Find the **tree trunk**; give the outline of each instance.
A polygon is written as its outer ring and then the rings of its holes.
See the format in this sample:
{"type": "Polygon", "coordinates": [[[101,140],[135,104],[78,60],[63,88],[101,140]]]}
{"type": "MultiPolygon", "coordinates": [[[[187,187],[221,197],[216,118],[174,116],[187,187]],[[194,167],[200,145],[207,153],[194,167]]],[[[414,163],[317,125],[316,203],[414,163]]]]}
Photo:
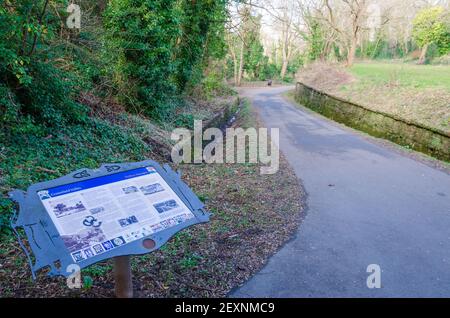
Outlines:
{"type": "Polygon", "coordinates": [[[241,80],[243,75],[244,61],[244,50],[245,44],[242,40],[242,43],[240,53],[240,60],[239,69],[238,78],[236,84],[238,86],[242,85],[241,84],[241,80]]]}
{"type": "Polygon", "coordinates": [[[227,71],[226,73],[227,67],[227,61],[226,59],[222,59],[221,72],[223,76],[223,81],[224,85],[227,85],[228,84],[227,71]]]}
{"type": "Polygon", "coordinates": [[[425,44],[422,49],[421,52],[420,58],[419,59],[418,64],[423,65],[421,64],[425,64],[426,60],[427,50],[428,52],[428,46],[430,45],[426,44],[425,44]]]}
{"type": "Polygon", "coordinates": [[[321,53],[320,56],[320,60],[321,62],[325,62],[330,55],[331,53],[331,44],[329,40],[327,39],[325,43],[321,53]]]}
{"type": "Polygon", "coordinates": [[[231,52],[231,53],[233,61],[234,73],[233,71],[234,79],[234,85],[237,85],[238,73],[238,61],[235,53],[232,49],[231,52]]]}
{"type": "Polygon", "coordinates": [[[373,59],[375,59],[379,44],[380,44],[381,38],[382,37],[378,37],[378,38],[376,42],[375,46],[373,50],[370,58],[373,59]]]}
{"type": "Polygon", "coordinates": [[[282,46],[282,66],[281,70],[280,75],[281,80],[283,80],[286,74],[288,64],[289,60],[289,27],[287,26],[285,30],[283,27],[283,32],[284,38],[282,46]]]}
{"type": "Polygon", "coordinates": [[[347,67],[349,67],[353,66],[355,56],[356,52],[357,42],[356,37],[352,39],[350,47],[347,54],[347,67]]]}
{"type": "Polygon", "coordinates": [[[238,62],[236,53],[235,48],[235,44],[231,37],[227,36],[227,41],[229,49],[230,55],[232,56],[233,64],[233,73],[234,85],[237,85],[238,71],[238,62]]]}
{"type": "Polygon", "coordinates": [[[403,40],[404,51],[404,55],[408,55],[409,53],[409,43],[407,38],[405,38],[404,42],[403,40]]]}
{"type": "Polygon", "coordinates": [[[281,79],[282,80],[283,80],[286,74],[288,63],[287,59],[283,59],[281,71],[280,75],[281,79]]]}

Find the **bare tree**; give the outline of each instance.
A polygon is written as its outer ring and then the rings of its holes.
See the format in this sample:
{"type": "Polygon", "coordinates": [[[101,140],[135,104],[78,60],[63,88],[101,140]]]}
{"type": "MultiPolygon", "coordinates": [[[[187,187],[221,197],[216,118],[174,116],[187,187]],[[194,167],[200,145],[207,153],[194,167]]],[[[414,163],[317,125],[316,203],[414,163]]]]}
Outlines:
{"type": "Polygon", "coordinates": [[[226,36],[229,52],[232,58],[234,66],[234,82],[236,86],[240,86],[244,71],[245,60],[245,51],[248,45],[248,35],[256,26],[253,20],[252,10],[252,2],[247,3],[238,1],[233,4],[235,5],[229,8],[229,12],[230,18],[227,24],[227,38],[226,36]]]}
{"type": "Polygon", "coordinates": [[[273,29],[279,32],[279,40],[281,55],[281,65],[280,78],[283,79],[286,75],[288,67],[298,47],[299,35],[296,28],[298,26],[300,17],[301,17],[297,1],[289,0],[264,0],[260,7],[266,11],[272,19],[272,25],[273,29]]]}
{"type": "Polygon", "coordinates": [[[280,73],[280,78],[283,79],[285,77],[288,65],[291,59],[293,51],[293,41],[295,34],[293,31],[293,14],[291,10],[293,9],[292,6],[283,6],[282,9],[282,19],[280,20],[281,24],[282,31],[281,35],[282,61],[282,65],[280,73]]]}
{"type": "Polygon", "coordinates": [[[347,53],[347,57],[346,62],[347,66],[352,66],[353,64],[360,34],[364,27],[365,21],[367,18],[366,11],[368,3],[368,0],[341,0],[333,5],[329,0],[324,0],[325,11],[324,16],[325,20],[329,23],[329,26],[339,34],[346,49],[347,53]]]}
{"type": "Polygon", "coordinates": [[[297,34],[307,42],[312,41],[312,35],[316,32],[318,27],[320,28],[323,43],[322,44],[321,51],[319,57],[320,61],[325,61],[330,55],[334,43],[338,42],[338,36],[335,30],[329,27],[328,22],[325,22],[323,11],[325,6],[323,1],[313,0],[296,0],[299,17],[294,26],[297,34]]]}

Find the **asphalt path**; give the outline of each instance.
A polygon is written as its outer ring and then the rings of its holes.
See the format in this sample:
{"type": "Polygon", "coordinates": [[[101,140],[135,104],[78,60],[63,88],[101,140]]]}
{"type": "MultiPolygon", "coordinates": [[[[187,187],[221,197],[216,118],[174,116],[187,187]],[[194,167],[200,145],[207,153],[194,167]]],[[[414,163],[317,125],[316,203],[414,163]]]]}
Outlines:
{"type": "Polygon", "coordinates": [[[240,93],[248,97],[258,112],[265,126],[280,129],[280,148],[300,179],[307,194],[307,206],[303,220],[295,236],[269,260],[266,266],[242,286],[231,293],[230,297],[450,297],[450,178],[449,174],[374,141],[360,133],[342,126],[309,111],[295,106],[281,95],[288,87],[245,89],[240,93]],[[373,268],[367,268],[371,265],[380,268],[381,288],[367,288],[367,278],[372,274],[370,281],[374,282],[373,268]]]}

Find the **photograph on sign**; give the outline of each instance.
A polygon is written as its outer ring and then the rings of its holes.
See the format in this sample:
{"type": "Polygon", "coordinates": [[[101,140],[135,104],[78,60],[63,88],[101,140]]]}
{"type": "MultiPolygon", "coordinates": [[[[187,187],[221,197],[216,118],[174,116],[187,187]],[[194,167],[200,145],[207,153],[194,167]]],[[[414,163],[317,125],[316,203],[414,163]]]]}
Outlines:
{"type": "Polygon", "coordinates": [[[80,262],[147,236],[172,227],[196,217],[153,167],[149,166],[59,186],[40,191],[38,195],[47,212],[52,220],[72,258],[76,262],[80,262]]]}

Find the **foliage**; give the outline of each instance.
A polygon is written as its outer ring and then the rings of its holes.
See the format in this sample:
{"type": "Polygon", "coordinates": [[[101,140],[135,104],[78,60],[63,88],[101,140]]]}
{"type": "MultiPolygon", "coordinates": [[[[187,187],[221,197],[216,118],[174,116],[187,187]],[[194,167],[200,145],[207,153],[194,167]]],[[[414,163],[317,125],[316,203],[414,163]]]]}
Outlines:
{"type": "Polygon", "coordinates": [[[87,0],[82,2],[82,30],[71,30],[65,27],[67,0],[28,0],[18,1],[0,0],[0,90],[2,94],[0,100],[1,122],[12,129],[20,130],[21,123],[26,121],[26,125],[66,125],[70,123],[79,123],[87,120],[87,109],[76,101],[81,91],[93,91],[100,96],[113,95],[137,113],[143,113],[159,119],[168,119],[174,109],[182,105],[180,97],[188,83],[195,85],[201,82],[203,69],[208,65],[210,57],[221,58],[224,53],[224,42],[223,37],[226,0],[173,1],[167,0],[125,0],[101,1],[87,0]]]}
{"type": "Polygon", "coordinates": [[[168,0],[112,0],[105,14],[105,27],[107,31],[107,43],[108,51],[115,52],[113,59],[115,84],[119,86],[119,91],[126,93],[127,98],[126,102],[139,112],[143,111],[148,114],[159,115],[158,111],[164,114],[168,114],[168,99],[176,93],[176,86],[173,77],[177,69],[177,62],[172,60],[172,55],[175,50],[177,38],[181,36],[181,31],[179,27],[182,13],[176,2],[168,0]]]}
{"type": "Polygon", "coordinates": [[[0,196],[0,236],[3,235],[11,235],[12,230],[10,227],[10,219],[12,215],[13,207],[13,203],[10,199],[2,198],[0,196]]]}
{"type": "Polygon", "coordinates": [[[86,290],[88,290],[92,288],[94,284],[93,278],[90,276],[84,275],[83,278],[83,288],[86,290]]]}
{"type": "Polygon", "coordinates": [[[258,38],[253,40],[249,44],[248,48],[245,53],[244,57],[245,65],[244,69],[247,71],[251,79],[255,79],[264,80],[264,74],[263,72],[264,68],[268,63],[268,57],[264,56],[264,49],[258,38]]]}
{"type": "Polygon", "coordinates": [[[325,46],[325,36],[324,32],[325,32],[323,25],[316,19],[308,17],[310,25],[310,30],[309,34],[305,33],[302,34],[304,39],[308,42],[307,56],[309,61],[314,61],[323,57],[325,46]]]}
{"type": "Polygon", "coordinates": [[[268,63],[268,58],[264,54],[264,48],[262,44],[260,38],[261,18],[262,17],[258,16],[251,19],[251,23],[247,21],[247,30],[245,33],[245,43],[244,62],[245,60],[244,69],[252,80],[265,80],[263,72],[264,68],[268,63]]]}
{"type": "Polygon", "coordinates": [[[279,67],[274,63],[272,63],[268,62],[264,64],[262,75],[262,79],[261,77],[260,80],[275,79],[279,76],[280,72],[280,67],[279,67]]]}
{"type": "Polygon", "coordinates": [[[411,51],[412,51],[418,48],[412,40],[406,41],[406,43],[394,43],[388,40],[383,32],[378,32],[376,39],[373,41],[364,41],[361,46],[359,46],[356,52],[356,56],[361,58],[378,59],[391,59],[406,58],[411,51]]]}
{"type": "MultiPolygon", "coordinates": [[[[85,108],[76,103],[73,99],[76,83],[74,75],[54,66],[54,62],[57,57],[52,44],[60,24],[56,22],[58,11],[48,11],[49,1],[39,0],[40,1],[28,0],[13,3],[4,0],[0,0],[2,4],[0,8],[0,59],[0,89],[3,93],[0,102],[0,108],[4,115],[0,119],[4,125],[14,126],[21,120],[27,120],[30,124],[30,117],[42,124],[49,125],[63,125],[69,121],[79,121],[84,119],[86,114],[85,108]]],[[[51,4],[60,4],[65,1],[55,1],[51,4]]]]}
{"type": "Polygon", "coordinates": [[[413,20],[413,37],[420,48],[433,43],[437,45],[441,54],[445,54],[450,52],[450,28],[449,13],[442,7],[437,6],[435,7],[427,8],[420,11],[413,20]]]}
{"type": "Polygon", "coordinates": [[[209,0],[193,1],[146,0],[113,0],[105,13],[106,45],[108,52],[115,52],[111,59],[113,78],[122,96],[122,101],[129,105],[131,110],[144,113],[160,119],[168,118],[177,104],[176,95],[183,92],[189,82],[198,83],[202,76],[202,70],[207,63],[209,56],[217,57],[223,55],[223,23],[216,23],[224,13],[226,1],[216,1],[209,0]]]}
{"type": "Polygon", "coordinates": [[[205,1],[182,1],[183,20],[181,25],[182,33],[177,49],[176,57],[179,62],[177,67],[176,76],[177,85],[179,90],[183,91],[188,83],[193,85],[198,84],[201,80],[203,68],[208,64],[207,58],[210,57],[217,59],[223,58],[225,53],[224,30],[224,24],[215,22],[225,16],[226,1],[222,0],[216,1],[209,0],[205,1]]]}
{"type": "Polygon", "coordinates": [[[232,94],[231,88],[224,82],[224,78],[213,72],[211,73],[202,80],[201,87],[203,96],[207,99],[217,96],[223,96],[232,94]]]}

